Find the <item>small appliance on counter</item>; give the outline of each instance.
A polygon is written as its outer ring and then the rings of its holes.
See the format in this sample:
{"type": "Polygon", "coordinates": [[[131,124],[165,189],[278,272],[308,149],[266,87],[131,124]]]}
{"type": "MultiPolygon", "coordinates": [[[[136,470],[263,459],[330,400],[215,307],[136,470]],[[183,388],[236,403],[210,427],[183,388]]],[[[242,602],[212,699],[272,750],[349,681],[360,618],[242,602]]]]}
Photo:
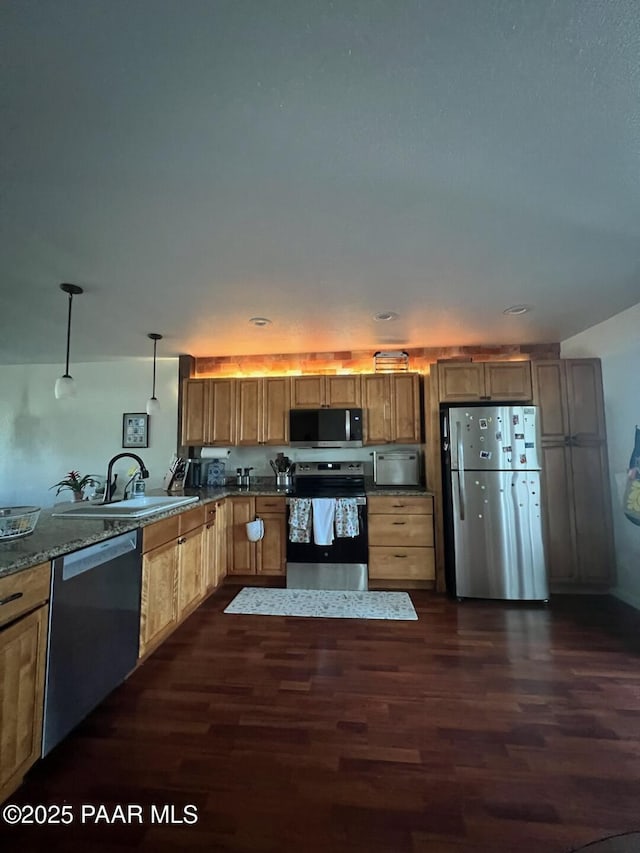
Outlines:
{"type": "Polygon", "coordinates": [[[201,459],[191,458],[186,480],[186,485],[191,488],[200,488],[202,484],[202,463],[201,459]]]}
{"type": "Polygon", "coordinates": [[[374,463],[374,482],[376,486],[404,487],[419,486],[421,481],[420,472],[420,452],[416,450],[373,451],[374,463]]]}

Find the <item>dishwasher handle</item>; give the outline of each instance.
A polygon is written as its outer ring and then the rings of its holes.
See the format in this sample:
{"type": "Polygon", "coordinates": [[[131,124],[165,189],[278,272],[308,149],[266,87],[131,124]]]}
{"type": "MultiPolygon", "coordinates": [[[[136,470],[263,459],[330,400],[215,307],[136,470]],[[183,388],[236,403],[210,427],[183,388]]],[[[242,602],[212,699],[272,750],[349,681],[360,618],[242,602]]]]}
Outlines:
{"type": "Polygon", "coordinates": [[[62,581],[67,581],[77,576],[136,550],[138,546],[138,530],[133,531],[117,536],[76,551],[61,558],[62,564],[62,581]]]}

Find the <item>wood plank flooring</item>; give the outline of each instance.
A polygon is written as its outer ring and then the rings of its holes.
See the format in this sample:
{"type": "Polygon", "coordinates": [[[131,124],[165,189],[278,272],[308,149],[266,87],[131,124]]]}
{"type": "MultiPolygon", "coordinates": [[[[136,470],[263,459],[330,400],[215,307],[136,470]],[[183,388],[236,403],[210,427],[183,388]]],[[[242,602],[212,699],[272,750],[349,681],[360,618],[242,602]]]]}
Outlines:
{"type": "Polygon", "coordinates": [[[33,769],[10,803],[72,805],[75,821],[69,826],[6,827],[0,820],[0,849],[62,851],[220,851],[378,853],[564,853],[606,836],[640,830],[640,614],[608,597],[554,598],[549,607],[469,601],[460,604],[426,591],[412,593],[419,622],[386,622],[226,615],[221,612],[239,588],[221,588],[64,742],[33,769]],[[137,804],[143,807],[143,824],[80,823],[80,804],[137,804]],[[197,805],[198,821],[194,825],[150,823],[151,805],[173,805],[178,819],[187,803],[197,805]]]}

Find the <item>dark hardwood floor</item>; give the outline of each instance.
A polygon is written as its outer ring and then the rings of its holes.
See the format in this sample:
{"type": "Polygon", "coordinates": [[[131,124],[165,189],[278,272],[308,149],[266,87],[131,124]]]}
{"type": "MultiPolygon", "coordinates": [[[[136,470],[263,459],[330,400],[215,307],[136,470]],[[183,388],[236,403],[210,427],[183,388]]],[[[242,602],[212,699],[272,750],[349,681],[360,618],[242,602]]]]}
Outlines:
{"type": "Polygon", "coordinates": [[[10,803],[72,805],[75,820],[69,826],[8,828],[0,822],[0,849],[63,851],[221,851],[377,853],[510,853],[514,851],[564,853],[606,836],[640,830],[640,614],[610,598],[554,598],[549,607],[466,601],[460,604],[424,591],[412,593],[419,622],[384,622],[225,615],[221,612],[238,588],[225,587],[212,596],[174,635],[46,759],[37,764],[10,803]],[[142,805],[143,824],[80,823],[80,804],[142,805]],[[197,824],[151,824],[151,805],[174,805],[177,820],[188,803],[197,806],[197,824]]]}

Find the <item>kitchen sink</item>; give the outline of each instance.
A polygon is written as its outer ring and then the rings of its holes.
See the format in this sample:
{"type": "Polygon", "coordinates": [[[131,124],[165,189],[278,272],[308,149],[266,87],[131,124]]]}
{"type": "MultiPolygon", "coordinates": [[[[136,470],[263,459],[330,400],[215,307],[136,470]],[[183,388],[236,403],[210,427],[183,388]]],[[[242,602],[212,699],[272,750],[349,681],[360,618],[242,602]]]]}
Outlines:
{"type": "Polygon", "coordinates": [[[138,496],[131,499],[116,501],[105,505],[101,503],[80,502],[71,505],[67,508],[60,508],[52,513],[52,517],[69,518],[138,518],[162,512],[198,501],[198,496],[138,496]]]}

